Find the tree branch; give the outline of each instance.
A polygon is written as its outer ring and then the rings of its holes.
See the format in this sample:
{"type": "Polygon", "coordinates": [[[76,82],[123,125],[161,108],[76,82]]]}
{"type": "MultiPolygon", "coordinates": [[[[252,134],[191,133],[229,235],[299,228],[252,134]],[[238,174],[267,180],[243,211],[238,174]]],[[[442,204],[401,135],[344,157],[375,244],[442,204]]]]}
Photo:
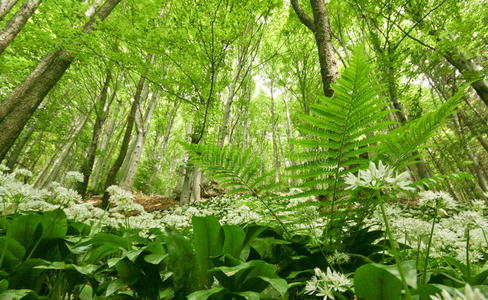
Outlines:
{"type": "Polygon", "coordinates": [[[293,8],[301,22],[313,32],[315,32],[315,27],[313,19],[308,15],[304,12],[299,2],[301,0],[291,0],[291,5],[292,3],[293,8]]]}

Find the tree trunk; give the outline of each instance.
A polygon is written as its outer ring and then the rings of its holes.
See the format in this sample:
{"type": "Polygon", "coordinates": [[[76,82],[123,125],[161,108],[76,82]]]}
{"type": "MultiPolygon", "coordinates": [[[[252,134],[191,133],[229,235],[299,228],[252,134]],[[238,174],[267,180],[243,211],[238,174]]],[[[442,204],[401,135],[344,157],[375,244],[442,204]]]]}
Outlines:
{"type": "MultiPolygon", "coordinates": [[[[18,136],[32,115],[36,110],[48,93],[60,79],[74,60],[73,56],[64,50],[58,50],[45,55],[31,73],[18,85],[14,91],[3,100],[0,109],[0,131],[2,134],[0,137],[0,161],[2,161],[8,151],[12,146],[18,136]]],[[[93,28],[95,21],[105,19],[121,0],[107,0],[103,6],[88,20],[83,29],[83,33],[89,33],[93,28]]]]}
{"type": "Polygon", "coordinates": [[[127,121],[126,129],[122,143],[120,147],[120,151],[118,155],[116,160],[112,166],[109,172],[106,180],[104,186],[104,192],[102,200],[102,207],[106,208],[109,204],[109,200],[110,194],[105,190],[117,182],[116,176],[126,156],[128,149],[131,137],[132,130],[134,126],[136,115],[137,109],[138,109],[145,83],[145,79],[142,75],[137,86],[136,91],[129,115],[127,121]]]}
{"type": "Polygon", "coordinates": [[[86,123],[89,113],[88,113],[75,120],[72,130],[68,138],[66,143],[64,144],[59,152],[54,154],[50,161],[46,165],[46,166],[40,174],[36,181],[35,186],[37,188],[43,188],[57,177],[59,170],[69,153],[76,140],[76,139],[86,123]]]}
{"type": "Polygon", "coordinates": [[[192,182],[191,201],[193,202],[197,202],[201,200],[201,189],[202,173],[200,169],[196,167],[193,171],[192,178],[192,182]]]}
{"type": "Polygon", "coordinates": [[[5,16],[18,1],[19,0],[2,0],[0,3],[0,21],[2,21],[5,16]]]}
{"type": "Polygon", "coordinates": [[[5,27],[0,33],[0,54],[4,51],[22,29],[28,20],[39,6],[42,0],[27,0],[19,9],[14,16],[10,20],[5,27]]]}
{"type": "Polygon", "coordinates": [[[486,80],[481,72],[477,70],[477,66],[471,61],[467,59],[460,53],[456,51],[452,50],[453,51],[445,51],[444,56],[448,62],[454,66],[462,74],[464,78],[469,81],[480,79],[470,84],[483,102],[488,106],[488,80],[486,80]]]}
{"type": "Polygon", "coordinates": [[[19,138],[17,143],[11,152],[6,165],[9,169],[13,169],[24,147],[34,132],[35,128],[35,123],[32,123],[23,134],[19,138]]]}
{"type": "Polygon", "coordinates": [[[137,135],[136,136],[133,149],[134,149],[128,157],[127,162],[127,170],[123,179],[121,179],[121,186],[130,189],[133,185],[136,173],[139,167],[146,139],[147,133],[149,131],[152,119],[156,106],[159,101],[159,92],[156,92],[153,96],[148,106],[144,116],[136,120],[137,135]]]}
{"type": "MultiPolygon", "coordinates": [[[[96,154],[102,131],[104,125],[109,111],[109,103],[107,106],[107,94],[112,75],[110,70],[108,70],[99,96],[94,104],[96,117],[92,133],[91,141],[87,151],[86,159],[81,168],[81,172],[83,175],[83,182],[79,183],[77,190],[80,195],[84,198],[85,197],[90,177],[93,170],[96,154]]],[[[115,96],[115,92],[114,90],[113,96],[115,96]]]]}
{"type": "MultiPolygon", "coordinates": [[[[184,161],[186,165],[184,170],[183,179],[181,185],[180,194],[180,198],[179,200],[181,204],[185,204],[189,203],[191,194],[191,176],[193,172],[193,167],[191,163],[189,161],[189,157],[187,153],[187,157],[185,157],[183,161],[184,161]]],[[[188,124],[186,129],[186,133],[188,137],[189,142],[193,143],[194,141],[193,136],[194,136],[193,132],[193,128],[192,124],[188,124]]]]}
{"type": "Polygon", "coordinates": [[[317,45],[324,95],[328,97],[333,96],[333,91],[330,84],[334,82],[338,76],[337,62],[335,57],[334,48],[332,41],[332,37],[327,8],[324,0],[310,0],[310,4],[313,12],[313,18],[307,15],[303,10],[299,2],[301,0],[291,0],[292,5],[301,22],[313,32],[317,45]]]}

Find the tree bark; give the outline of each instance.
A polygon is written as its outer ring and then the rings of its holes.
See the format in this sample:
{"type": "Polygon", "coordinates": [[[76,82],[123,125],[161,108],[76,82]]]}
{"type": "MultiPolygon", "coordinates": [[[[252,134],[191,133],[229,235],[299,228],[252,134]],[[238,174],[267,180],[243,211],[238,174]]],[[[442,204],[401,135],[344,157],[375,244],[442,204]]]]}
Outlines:
{"type": "Polygon", "coordinates": [[[310,4],[313,12],[313,18],[307,15],[303,10],[300,4],[299,0],[291,0],[291,3],[301,22],[313,32],[317,45],[324,95],[330,98],[333,94],[333,90],[331,88],[331,83],[335,82],[335,81],[338,76],[337,62],[335,57],[334,48],[332,41],[332,37],[327,8],[324,0],[310,0],[310,4]]]}
{"type": "MultiPolygon", "coordinates": [[[[93,127],[92,135],[90,144],[88,148],[87,153],[86,159],[81,168],[81,172],[83,175],[83,182],[79,183],[77,190],[80,195],[84,198],[85,197],[90,177],[92,173],[98,147],[103,126],[104,126],[109,110],[110,102],[107,106],[107,98],[108,88],[110,83],[112,79],[112,75],[110,70],[108,70],[99,96],[94,104],[96,117],[93,127]]],[[[115,92],[114,90],[113,96],[115,96],[115,92]]]]}
{"type": "Polygon", "coordinates": [[[11,152],[6,165],[8,168],[12,170],[16,163],[23,149],[34,132],[35,128],[35,123],[32,123],[19,138],[17,143],[11,152]]]}
{"type": "Polygon", "coordinates": [[[5,0],[1,2],[0,3],[0,21],[2,21],[5,16],[18,1],[19,0],[5,0]]]}
{"type": "Polygon", "coordinates": [[[31,17],[42,1],[43,0],[27,0],[19,9],[14,16],[10,20],[5,27],[0,33],[0,54],[4,51],[22,29],[27,22],[30,17],[31,17]]]}
{"type": "MultiPolygon", "coordinates": [[[[14,91],[3,100],[0,109],[0,131],[2,134],[0,137],[0,161],[2,161],[8,151],[11,147],[31,116],[42,102],[44,98],[60,79],[64,74],[74,60],[74,56],[62,49],[45,55],[31,73],[18,85],[14,91]]],[[[83,29],[83,33],[89,33],[93,28],[96,21],[105,19],[121,0],[107,0],[101,8],[88,20],[83,29]]]]}
{"type": "Polygon", "coordinates": [[[117,182],[117,174],[122,165],[127,153],[131,137],[132,130],[134,126],[136,115],[137,109],[138,109],[145,83],[145,79],[142,75],[137,86],[136,91],[129,115],[127,121],[126,129],[122,143],[120,147],[120,151],[118,155],[116,160],[112,166],[109,172],[106,180],[104,186],[104,192],[102,200],[102,207],[106,208],[109,204],[109,200],[110,194],[105,190],[117,182]]]}
{"type": "Polygon", "coordinates": [[[463,76],[467,81],[478,80],[470,84],[476,92],[482,101],[488,106],[488,80],[484,78],[481,72],[476,69],[476,65],[471,61],[467,59],[460,53],[454,50],[444,52],[444,56],[448,62],[456,68],[463,76]]]}
{"type": "Polygon", "coordinates": [[[75,120],[70,134],[66,142],[58,153],[55,153],[51,159],[46,165],[43,170],[40,174],[36,181],[35,186],[37,188],[43,188],[49,183],[53,181],[58,176],[59,170],[69,153],[76,140],[76,139],[86,123],[89,113],[88,113],[75,120]]]}
{"type": "Polygon", "coordinates": [[[160,97],[157,91],[153,96],[146,110],[144,115],[137,119],[136,120],[136,128],[137,134],[135,139],[133,143],[133,149],[127,157],[127,163],[126,172],[121,180],[121,186],[128,189],[132,188],[134,182],[135,176],[139,167],[148,131],[149,131],[154,111],[158,102],[160,97]]]}

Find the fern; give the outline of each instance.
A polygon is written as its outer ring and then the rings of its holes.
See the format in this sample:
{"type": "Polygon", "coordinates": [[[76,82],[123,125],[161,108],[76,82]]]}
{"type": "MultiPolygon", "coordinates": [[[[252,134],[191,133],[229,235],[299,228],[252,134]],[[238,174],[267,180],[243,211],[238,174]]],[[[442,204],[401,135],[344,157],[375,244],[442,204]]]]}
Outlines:
{"type": "Polygon", "coordinates": [[[204,170],[206,174],[216,180],[231,193],[238,193],[256,197],[264,197],[267,193],[278,185],[272,182],[274,171],[270,172],[260,173],[260,160],[254,156],[250,149],[245,150],[235,147],[220,147],[215,145],[191,144],[183,143],[184,148],[189,151],[192,163],[204,170]]]}
{"type": "Polygon", "coordinates": [[[183,147],[189,152],[191,161],[194,165],[199,167],[210,177],[216,180],[231,193],[238,193],[254,197],[263,204],[282,228],[286,235],[290,235],[284,224],[268,202],[278,196],[272,192],[280,186],[280,184],[273,182],[275,171],[265,172],[260,172],[261,161],[254,155],[250,149],[243,149],[235,147],[221,147],[209,144],[205,145],[182,143],[183,147]]]}
{"type": "Polygon", "coordinates": [[[401,168],[416,163],[415,159],[419,155],[411,155],[421,148],[425,143],[437,130],[443,123],[455,110],[461,102],[460,100],[469,83],[458,90],[455,95],[450,98],[445,102],[436,110],[426,114],[419,118],[409,122],[403,126],[396,129],[387,134],[381,141],[381,146],[379,150],[383,160],[396,167],[401,168]]]}
{"type": "Polygon", "coordinates": [[[301,188],[311,190],[303,194],[331,194],[332,204],[342,192],[341,188],[343,184],[342,176],[346,173],[353,172],[364,167],[368,164],[368,154],[376,150],[381,134],[392,122],[384,120],[391,111],[386,109],[387,103],[380,97],[381,90],[369,80],[372,73],[363,49],[359,47],[353,54],[350,64],[342,73],[336,84],[332,86],[334,93],[333,97],[320,99],[320,103],[311,107],[311,115],[300,115],[301,123],[298,127],[305,137],[291,142],[307,150],[293,155],[294,160],[301,161],[288,169],[293,172],[292,177],[302,180],[301,188]]]}

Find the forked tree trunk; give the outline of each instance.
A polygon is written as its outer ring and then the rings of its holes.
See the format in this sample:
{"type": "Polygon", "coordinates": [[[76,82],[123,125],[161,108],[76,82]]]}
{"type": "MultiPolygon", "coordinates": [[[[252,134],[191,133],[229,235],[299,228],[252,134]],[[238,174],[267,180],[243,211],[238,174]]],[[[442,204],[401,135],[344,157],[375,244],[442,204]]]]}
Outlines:
{"type": "Polygon", "coordinates": [[[131,137],[132,130],[134,126],[136,115],[137,109],[138,109],[145,83],[145,79],[142,75],[137,86],[136,91],[129,115],[127,119],[127,123],[125,133],[120,147],[120,151],[118,155],[116,160],[112,166],[107,176],[104,186],[104,192],[102,200],[102,207],[106,208],[109,204],[109,200],[110,194],[105,190],[109,187],[117,183],[117,174],[122,165],[125,158],[128,150],[131,137]]]}
{"type": "Polygon", "coordinates": [[[329,97],[333,95],[333,91],[331,88],[331,83],[335,82],[338,76],[337,62],[335,57],[334,48],[332,41],[331,26],[330,28],[328,13],[326,4],[324,0],[310,0],[310,4],[313,12],[313,18],[306,14],[303,10],[300,4],[300,0],[291,0],[291,3],[301,22],[313,32],[317,45],[324,95],[329,97]]]}
{"type": "MultiPolygon", "coordinates": [[[[99,96],[94,105],[96,118],[93,127],[92,135],[90,144],[87,151],[87,155],[86,159],[81,168],[81,172],[83,175],[83,181],[78,186],[78,193],[83,197],[85,197],[90,177],[92,173],[98,147],[99,142],[103,127],[105,123],[109,110],[110,103],[107,104],[107,96],[109,84],[110,84],[112,75],[110,70],[108,70],[99,96]]],[[[112,96],[115,96],[116,91],[114,91],[112,96]]]]}
{"type": "MultiPolygon", "coordinates": [[[[2,161],[8,151],[12,146],[26,124],[48,93],[60,79],[72,63],[74,58],[71,54],[61,49],[45,55],[31,73],[17,86],[15,90],[4,99],[0,108],[0,140],[0,161],[2,161]]],[[[94,25],[97,20],[104,20],[121,0],[107,0],[86,23],[83,30],[85,34],[91,32],[94,25]]]]}
{"type": "Polygon", "coordinates": [[[131,153],[126,157],[127,164],[125,172],[123,177],[121,180],[121,186],[129,189],[133,187],[135,176],[139,167],[146,140],[148,130],[149,131],[152,119],[156,106],[159,101],[159,92],[156,92],[152,97],[149,103],[144,115],[136,121],[137,133],[131,153]]]}
{"type": "Polygon", "coordinates": [[[43,0],[27,0],[19,9],[14,16],[10,20],[5,27],[0,33],[0,54],[4,51],[22,29],[32,15],[38,7],[43,0]]]}

